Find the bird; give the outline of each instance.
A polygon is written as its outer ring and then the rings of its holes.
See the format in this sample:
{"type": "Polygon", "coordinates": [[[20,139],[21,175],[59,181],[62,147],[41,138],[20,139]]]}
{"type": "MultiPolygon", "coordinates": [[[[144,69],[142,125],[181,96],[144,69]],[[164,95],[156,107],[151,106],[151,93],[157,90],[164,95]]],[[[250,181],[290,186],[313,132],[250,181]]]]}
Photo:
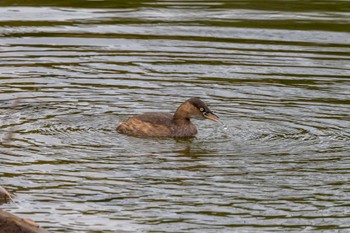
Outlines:
{"type": "Polygon", "coordinates": [[[138,115],[130,117],[120,123],[116,129],[118,133],[119,133],[131,136],[145,137],[178,138],[188,138],[193,137],[198,133],[196,126],[191,121],[191,119],[205,120],[207,119],[215,122],[219,122],[219,117],[211,111],[205,103],[198,97],[191,97],[179,106],[176,110],[174,114],[165,112],[148,112],[138,115]]]}

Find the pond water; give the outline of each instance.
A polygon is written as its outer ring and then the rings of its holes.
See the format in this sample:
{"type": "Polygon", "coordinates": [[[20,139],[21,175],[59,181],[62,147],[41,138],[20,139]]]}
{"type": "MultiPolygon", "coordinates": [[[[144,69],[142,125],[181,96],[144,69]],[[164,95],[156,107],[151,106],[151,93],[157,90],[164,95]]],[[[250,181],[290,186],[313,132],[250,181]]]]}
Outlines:
{"type": "Polygon", "coordinates": [[[0,207],[21,216],[31,218],[51,232],[311,232],[347,232],[350,228],[350,26],[350,1],[259,1],[255,0],[231,1],[111,1],[32,1],[20,4],[9,1],[0,2],[0,130],[1,134],[0,155],[0,185],[15,194],[15,204],[5,204],[0,207]],[[120,121],[131,115],[147,111],[174,111],[178,105],[192,96],[200,96],[220,118],[224,125],[195,120],[199,133],[196,138],[187,140],[163,139],[143,139],[118,134],[115,129],[120,121]]]}

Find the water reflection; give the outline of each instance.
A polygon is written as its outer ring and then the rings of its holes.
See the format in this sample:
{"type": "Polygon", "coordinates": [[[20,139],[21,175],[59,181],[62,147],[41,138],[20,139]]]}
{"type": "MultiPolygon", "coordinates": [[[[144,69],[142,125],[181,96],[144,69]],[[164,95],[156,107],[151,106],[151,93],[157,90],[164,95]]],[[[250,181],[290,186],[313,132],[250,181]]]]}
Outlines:
{"type": "Polygon", "coordinates": [[[227,231],[231,232],[325,230],[340,230],[350,228],[346,206],[348,201],[350,119],[349,102],[349,48],[348,9],[344,1],[323,2],[315,1],[302,2],[250,1],[236,2],[131,1],[122,4],[114,1],[88,2],[72,1],[68,3],[32,1],[27,7],[16,7],[10,2],[2,2],[0,9],[0,58],[1,154],[0,163],[1,185],[14,192],[17,205],[7,204],[1,207],[25,217],[30,217],[52,232],[74,232],[159,231],[170,232],[227,231]],[[199,134],[196,138],[188,140],[163,139],[159,140],[130,137],[116,133],[115,128],[120,121],[129,115],[149,111],[174,111],[178,105],[191,96],[200,96],[219,115],[223,125],[198,121],[199,134]],[[10,142],[4,139],[12,132],[10,142]],[[16,107],[11,107],[19,97],[16,107]]]}

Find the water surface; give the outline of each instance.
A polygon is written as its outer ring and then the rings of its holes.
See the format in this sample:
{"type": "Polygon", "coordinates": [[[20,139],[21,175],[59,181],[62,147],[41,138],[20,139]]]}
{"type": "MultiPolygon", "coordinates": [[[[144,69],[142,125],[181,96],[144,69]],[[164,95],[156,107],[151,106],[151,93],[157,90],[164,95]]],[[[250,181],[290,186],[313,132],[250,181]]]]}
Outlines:
{"type": "Polygon", "coordinates": [[[349,1],[249,1],[225,1],[130,1],[126,3],[111,1],[50,1],[33,1],[20,5],[4,0],[0,5],[0,103],[1,109],[0,184],[16,194],[15,203],[0,206],[13,213],[31,218],[52,232],[318,232],[347,232],[350,228],[349,198],[350,162],[349,156],[350,122],[350,56],[349,1]],[[130,115],[148,111],[174,111],[178,105],[191,96],[199,96],[218,114],[225,125],[196,120],[199,131],[197,138],[189,140],[135,138],[117,134],[115,129],[119,122],[130,115]]]}

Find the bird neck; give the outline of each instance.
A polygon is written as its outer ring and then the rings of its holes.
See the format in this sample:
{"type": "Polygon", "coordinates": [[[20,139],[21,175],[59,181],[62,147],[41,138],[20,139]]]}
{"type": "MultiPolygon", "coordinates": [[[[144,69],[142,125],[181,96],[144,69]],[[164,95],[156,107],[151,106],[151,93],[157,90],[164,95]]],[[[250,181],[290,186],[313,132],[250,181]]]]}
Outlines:
{"type": "Polygon", "coordinates": [[[176,122],[190,122],[190,116],[191,108],[193,108],[193,107],[190,103],[186,102],[182,104],[177,108],[177,109],[173,117],[173,120],[176,122]]]}

